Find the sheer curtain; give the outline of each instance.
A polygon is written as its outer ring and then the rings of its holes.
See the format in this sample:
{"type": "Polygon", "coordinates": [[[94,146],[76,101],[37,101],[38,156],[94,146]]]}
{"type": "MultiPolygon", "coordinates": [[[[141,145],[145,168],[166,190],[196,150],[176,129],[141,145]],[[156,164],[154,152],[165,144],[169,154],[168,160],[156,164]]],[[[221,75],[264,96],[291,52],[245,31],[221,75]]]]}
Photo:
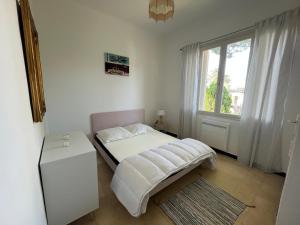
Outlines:
{"type": "Polygon", "coordinates": [[[257,24],[252,58],[250,64],[245,93],[244,104],[241,117],[241,127],[239,160],[251,166],[255,166],[270,172],[281,171],[281,141],[282,135],[283,117],[285,110],[285,105],[290,74],[293,60],[295,44],[297,40],[297,36],[299,32],[300,12],[299,8],[295,10],[290,11],[273,18],[263,21],[257,24]]]}
{"type": "Polygon", "coordinates": [[[193,44],[186,47],[182,50],[183,63],[181,97],[182,95],[181,105],[179,134],[180,138],[191,137],[195,138],[196,134],[196,122],[198,91],[200,72],[200,64],[201,60],[200,48],[199,44],[193,44]]]}

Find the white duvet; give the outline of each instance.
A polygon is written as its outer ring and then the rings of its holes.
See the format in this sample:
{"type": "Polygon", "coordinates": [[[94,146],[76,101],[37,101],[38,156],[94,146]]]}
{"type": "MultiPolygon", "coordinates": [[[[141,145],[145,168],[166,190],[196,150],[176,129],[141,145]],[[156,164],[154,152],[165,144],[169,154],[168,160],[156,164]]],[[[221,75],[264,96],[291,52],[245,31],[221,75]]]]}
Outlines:
{"type": "Polygon", "coordinates": [[[137,217],[146,212],[146,209],[149,198],[149,192],[156,187],[159,183],[167,178],[171,175],[193,164],[197,164],[200,160],[209,159],[213,167],[216,153],[208,146],[201,142],[193,139],[189,139],[178,140],[153,149],[148,150],[133,156],[128,157],[121,161],[117,167],[114,174],[111,185],[112,189],[119,200],[126,208],[131,215],[137,217]]]}

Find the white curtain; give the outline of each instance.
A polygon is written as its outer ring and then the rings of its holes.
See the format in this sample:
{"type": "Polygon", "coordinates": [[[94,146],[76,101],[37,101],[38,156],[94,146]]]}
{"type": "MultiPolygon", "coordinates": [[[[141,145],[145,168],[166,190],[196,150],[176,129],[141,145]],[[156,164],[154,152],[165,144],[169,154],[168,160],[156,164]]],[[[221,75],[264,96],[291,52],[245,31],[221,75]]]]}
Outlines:
{"type": "Polygon", "coordinates": [[[299,8],[261,22],[257,24],[253,52],[246,84],[244,103],[241,116],[241,127],[239,160],[251,166],[255,166],[269,172],[277,172],[281,171],[281,146],[283,119],[285,108],[286,99],[294,53],[295,44],[297,40],[297,36],[299,32],[300,12],[299,8]]]}
{"type": "Polygon", "coordinates": [[[186,47],[182,50],[183,63],[182,80],[182,89],[181,87],[182,95],[181,93],[182,98],[181,103],[180,120],[179,135],[181,138],[190,137],[196,138],[196,122],[198,91],[200,71],[200,61],[201,63],[200,54],[200,48],[199,44],[193,44],[186,47]]]}

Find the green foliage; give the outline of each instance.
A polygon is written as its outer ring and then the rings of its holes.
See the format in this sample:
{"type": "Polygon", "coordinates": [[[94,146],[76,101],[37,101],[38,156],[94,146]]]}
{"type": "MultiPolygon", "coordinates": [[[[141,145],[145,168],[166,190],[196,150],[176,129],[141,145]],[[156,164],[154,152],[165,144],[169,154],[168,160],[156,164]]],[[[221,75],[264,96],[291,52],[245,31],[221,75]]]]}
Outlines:
{"type": "MultiPolygon", "coordinates": [[[[205,110],[210,112],[214,112],[216,95],[217,91],[217,79],[213,80],[209,87],[206,89],[205,100],[205,110]]],[[[221,112],[226,113],[230,113],[230,110],[232,102],[232,98],[226,86],[224,86],[223,91],[222,101],[221,112]]]]}
{"type": "Polygon", "coordinates": [[[205,111],[212,112],[214,112],[215,104],[216,95],[217,87],[217,83],[215,79],[206,90],[205,97],[205,111]]]}
{"type": "Polygon", "coordinates": [[[251,42],[251,40],[249,39],[245,39],[247,40],[243,40],[238,42],[232,43],[229,45],[228,44],[227,53],[227,58],[231,58],[236,53],[242,52],[247,49],[250,48],[251,42]]]}
{"type": "MultiPolygon", "coordinates": [[[[241,52],[249,48],[250,48],[251,44],[251,40],[250,39],[246,39],[241,41],[233,43],[232,43],[229,45],[228,45],[226,53],[227,58],[229,58],[233,57],[234,54],[237,53],[241,52]]],[[[220,48],[214,48],[210,50],[215,53],[215,54],[220,55],[220,48]]]]}
{"type": "Polygon", "coordinates": [[[230,110],[232,102],[232,98],[229,92],[227,87],[224,86],[223,91],[222,101],[221,112],[226,113],[230,113],[230,110]]]}

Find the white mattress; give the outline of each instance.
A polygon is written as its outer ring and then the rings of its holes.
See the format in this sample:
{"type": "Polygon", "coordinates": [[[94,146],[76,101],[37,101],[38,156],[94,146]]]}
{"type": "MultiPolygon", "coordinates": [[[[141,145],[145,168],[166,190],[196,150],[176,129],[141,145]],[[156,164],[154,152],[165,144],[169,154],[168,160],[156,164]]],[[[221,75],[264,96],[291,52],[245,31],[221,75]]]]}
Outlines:
{"type": "Polygon", "coordinates": [[[177,139],[169,135],[162,133],[158,131],[152,131],[154,132],[149,132],[145,134],[139,135],[129,138],[112,142],[104,144],[104,145],[111,154],[120,162],[127,157],[138,154],[146,150],[157,147],[170,142],[177,140],[177,139]]]}

